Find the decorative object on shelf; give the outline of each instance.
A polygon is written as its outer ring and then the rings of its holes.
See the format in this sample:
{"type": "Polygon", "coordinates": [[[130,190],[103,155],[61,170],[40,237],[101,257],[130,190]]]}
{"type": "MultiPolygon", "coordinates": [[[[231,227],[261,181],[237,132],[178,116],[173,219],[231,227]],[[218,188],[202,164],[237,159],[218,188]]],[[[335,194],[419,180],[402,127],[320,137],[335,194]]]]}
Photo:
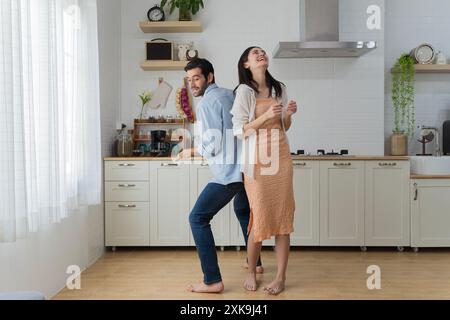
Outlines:
{"type": "Polygon", "coordinates": [[[157,38],[150,41],[151,42],[146,42],[146,60],[149,61],[159,60],[172,61],[173,59],[173,43],[165,39],[157,38]]]}
{"type": "Polygon", "coordinates": [[[161,7],[160,7],[157,5],[153,6],[155,7],[150,8],[147,14],[148,20],[152,22],[156,22],[165,21],[165,14],[161,7]]]}
{"type": "Polygon", "coordinates": [[[199,7],[204,8],[203,0],[162,0],[160,6],[163,9],[167,3],[170,7],[169,12],[171,15],[175,9],[175,8],[179,8],[179,21],[192,21],[191,14],[194,15],[201,9],[199,7]]]}
{"type": "Polygon", "coordinates": [[[402,54],[395,63],[392,75],[392,100],[394,112],[394,126],[393,133],[391,137],[391,155],[408,155],[407,147],[408,149],[407,138],[413,136],[415,127],[414,87],[415,72],[414,67],[414,59],[408,54],[402,54]]]}
{"type": "Polygon", "coordinates": [[[445,54],[440,51],[439,51],[437,55],[436,56],[436,64],[443,65],[447,64],[447,59],[445,55],[445,54]]]}
{"type": "Polygon", "coordinates": [[[142,94],[138,96],[140,97],[142,106],[141,105],[141,110],[139,118],[139,121],[142,121],[144,117],[144,110],[146,105],[151,101],[152,97],[152,93],[149,89],[142,94]]]}
{"type": "Polygon", "coordinates": [[[197,58],[198,58],[199,55],[198,50],[192,49],[188,50],[187,49],[186,55],[186,59],[189,61],[191,61],[197,58]]]}
{"type": "Polygon", "coordinates": [[[193,42],[188,42],[190,43],[181,43],[177,44],[178,54],[179,61],[187,61],[187,52],[192,49],[193,46],[193,42]]]}
{"type": "Polygon", "coordinates": [[[153,96],[151,102],[150,100],[149,107],[152,109],[166,108],[167,102],[170,95],[173,90],[172,86],[166,82],[165,82],[163,78],[159,78],[158,82],[159,84],[155,91],[153,92],[153,96]]]}
{"type": "Polygon", "coordinates": [[[192,100],[189,94],[187,82],[187,78],[184,78],[183,86],[182,87],[178,89],[176,99],[176,105],[178,112],[179,110],[180,115],[182,115],[191,123],[195,123],[195,117],[194,112],[192,106],[192,100]]]}
{"type": "Polygon", "coordinates": [[[414,62],[421,64],[432,64],[435,58],[435,51],[433,47],[429,44],[422,44],[412,50],[410,54],[410,55],[414,60],[414,62]]]}

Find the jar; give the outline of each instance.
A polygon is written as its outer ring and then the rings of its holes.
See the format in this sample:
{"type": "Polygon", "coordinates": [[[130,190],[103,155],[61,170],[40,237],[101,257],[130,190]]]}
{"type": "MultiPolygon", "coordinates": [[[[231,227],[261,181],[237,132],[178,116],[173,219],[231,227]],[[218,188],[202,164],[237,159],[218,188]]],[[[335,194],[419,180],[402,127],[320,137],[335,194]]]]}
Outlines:
{"type": "Polygon", "coordinates": [[[122,157],[131,157],[133,153],[133,140],[132,133],[129,132],[120,134],[118,137],[117,142],[117,156],[122,157]]]}

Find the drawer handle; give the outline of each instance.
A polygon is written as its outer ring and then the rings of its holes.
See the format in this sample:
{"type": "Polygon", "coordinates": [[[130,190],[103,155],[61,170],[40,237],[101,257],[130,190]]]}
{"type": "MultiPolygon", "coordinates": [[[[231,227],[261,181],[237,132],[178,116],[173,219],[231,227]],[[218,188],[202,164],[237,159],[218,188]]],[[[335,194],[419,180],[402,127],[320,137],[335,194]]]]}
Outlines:
{"type": "Polygon", "coordinates": [[[131,164],[126,163],[122,164],[119,164],[119,166],[124,167],[131,167],[135,166],[135,164],[131,164]]]}
{"type": "Polygon", "coordinates": [[[136,187],[136,185],[134,184],[119,184],[119,187],[123,188],[136,187]]]}
{"type": "Polygon", "coordinates": [[[210,164],[202,163],[201,166],[204,167],[208,167],[209,165],[210,164]]]}
{"type": "Polygon", "coordinates": [[[335,163],[332,165],[337,166],[347,166],[345,167],[351,166],[351,163],[335,163]]]}
{"type": "Polygon", "coordinates": [[[414,183],[414,201],[417,201],[418,195],[418,187],[417,189],[418,184],[416,183],[414,183]]]}
{"type": "Polygon", "coordinates": [[[389,166],[393,167],[391,166],[395,166],[398,164],[396,163],[379,163],[379,166],[384,167],[389,166]]]}
{"type": "Polygon", "coordinates": [[[302,163],[295,163],[292,165],[297,166],[304,166],[308,165],[304,162],[302,163]]]}
{"type": "Polygon", "coordinates": [[[179,165],[175,163],[162,163],[161,166],[164,167],[178,167],[179,165]]]}
{"type": "Polygon", "coordinates": [[[117,206],[120,208],[136,208],[136,205],[125,205],[121,204],[117,206]]]}

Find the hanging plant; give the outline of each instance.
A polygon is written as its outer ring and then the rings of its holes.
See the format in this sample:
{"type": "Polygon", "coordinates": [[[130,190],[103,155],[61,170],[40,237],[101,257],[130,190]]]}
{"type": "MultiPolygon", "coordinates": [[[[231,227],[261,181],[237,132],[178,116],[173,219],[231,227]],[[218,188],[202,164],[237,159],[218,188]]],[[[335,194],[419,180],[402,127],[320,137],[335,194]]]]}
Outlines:
{"type": "Polygon", "coordinates": [[[408,54],[403,53],[398,59],[393,67],[392,78],[392,99],[394,114],[394,133],[402,133],[410,137],[414,136],[415,124],[414,86],[415,74],[413,58],[408,54]]]}

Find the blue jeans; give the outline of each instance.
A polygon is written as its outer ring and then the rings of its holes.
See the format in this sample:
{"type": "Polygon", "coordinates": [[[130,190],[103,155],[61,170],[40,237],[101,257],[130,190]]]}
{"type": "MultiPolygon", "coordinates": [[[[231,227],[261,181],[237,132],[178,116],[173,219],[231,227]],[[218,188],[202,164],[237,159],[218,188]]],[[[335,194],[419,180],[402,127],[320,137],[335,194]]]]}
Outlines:
{"type": "MultiPolygon", "coordinates": [[[[210,284],[222,281],[217,256],[214,239],[211,229],[210,223],[214,216],[234,198],[234,209],[236,216],[239,221],[244,237],[245,243],[247,246],[248,236],[247,230],[250,216],[250,209],[248,200],[243,183],[240,182],[227,185],[223,185],[214,183],[209,183],[201,193],[189,217],[189,220],[193,236],[201,263],[205,284],[210,284]]],[[[258,265],[261,265],[261,261],[258,261],[258,265]]]]}

